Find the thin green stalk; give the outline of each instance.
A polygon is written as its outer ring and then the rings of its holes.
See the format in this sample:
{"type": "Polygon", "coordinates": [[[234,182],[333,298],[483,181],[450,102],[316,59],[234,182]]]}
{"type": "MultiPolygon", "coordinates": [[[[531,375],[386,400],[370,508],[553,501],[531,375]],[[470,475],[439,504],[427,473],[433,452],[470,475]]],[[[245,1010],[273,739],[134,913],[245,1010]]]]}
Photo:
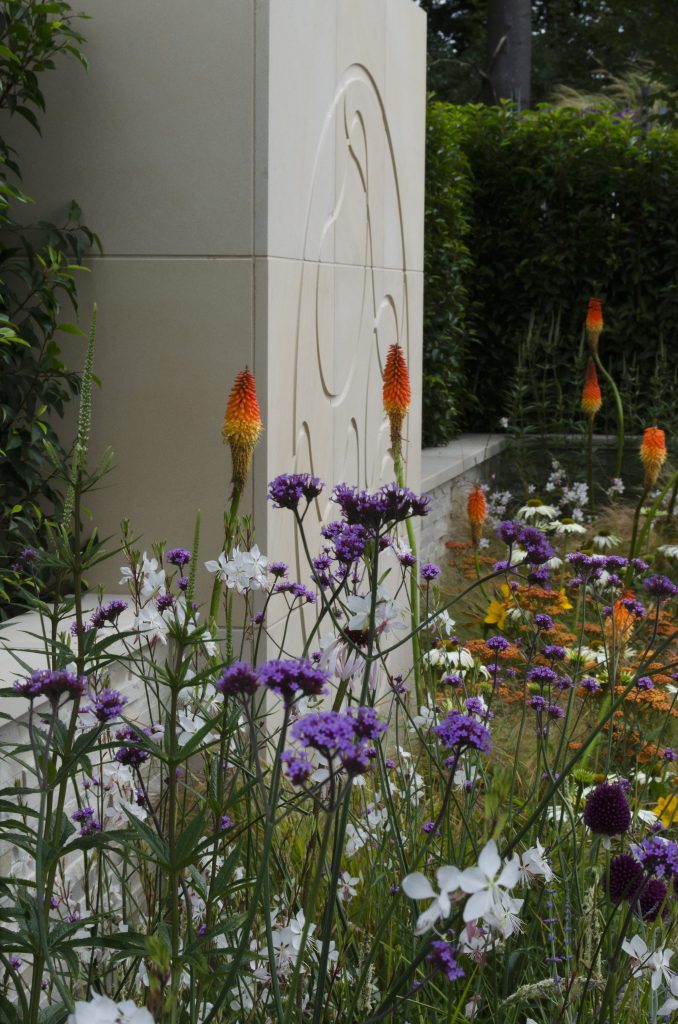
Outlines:
{"type": "Polygon", "coordinates": [[[593,432],[594,416],[588,416],[587,439],[587,477],[588,499],[589,511],[593,516],[595,513],[595,504],[593,486],[593,432]]]}
{"type": "MultiPolygon", "coordinates": [[[[416,698],[418,707],[425,703],[425,695],[423,690],[421,670],[421,650],[418,630],[419,622],[419,606],[418,567],[416,560],[410,569],[410,591],[411,641],[416,698]]],[[[394,467],[396,479],[399,487],[405,488],[405,477],[404,466],[399,452],[394,454],[394,467]]],[[[406,529],[410,548],[416,559],[417,549],[415,532],[412,518],[407,518],[406,523],[406,529]]]]}
{"type": "Polygon", "coordinates": [[[623,405],[619,391],[612,377],[602,364],[598,351],[595,351],[594,356],[595,362],[608,383],[613,393],[617,410],[617,431],[618,439],[617,446],[616,477],[620,478],[622,474],[624,442],[625,437],[623,405]]]}

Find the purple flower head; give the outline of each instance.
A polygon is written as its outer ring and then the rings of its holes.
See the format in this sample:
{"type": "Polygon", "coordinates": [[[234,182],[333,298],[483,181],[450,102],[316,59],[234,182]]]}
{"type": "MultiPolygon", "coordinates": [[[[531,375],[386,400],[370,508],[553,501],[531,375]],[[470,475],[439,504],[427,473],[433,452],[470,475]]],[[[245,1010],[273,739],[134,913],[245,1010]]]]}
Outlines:
{"type": "Polygon", "coordinates": [[[457,674],[448,674],[443,677],[442,682],[445,685],[447,685],[456,689],[461,688],[464,684],[464,678],[457,674]]]}
{"type": "Polygon", "coordinates": [[[339,563],[346,567],[353,565],[363,556],[368,537],[365,527],[359,524],[352,524],[337,522],[332,538],[334,550],[334,556],[339,563]]]}
{"type": "Polygon", "coordinates": [[[632,597],[625,597],[621,602],[623,607],[632,614],[635,618],[640,619],[646,615],[646,610],[643,604],[638,600],[632,597]]]}
{"type": "Polygon", "coordinates": [[[616,573],[628,566],[628,559],[624,557],[616,555],[609,555],[605,557],[605,570],[609,573],[616,573]]]}
{"type": "Polygon", "coordinates": [[[317,477],[313,477],[307,473],[299,473],[297,474],[284,474],[277,477],[270,483],[268,496],[273,502],[275,508],[285,508],[296,511],[302,498],[308,503],[318,496],[322,491],[324,485],[317,477]]]}
{"type": "Polygon", "coordinates": [[[293,785],[300,785],[307,781],[315,769],[313,764],[306,752],[286,751],[281,754],[281,760],[286,764],[286,773],[287,777],[293,785]]]}
{"type": "Polygon", "coordinates": [[[611,859],[609,869],[607,890],[610,901],[616,904],[624,900],[632,902],[636,899],[646,883],[646,876],[642,865],[631,854],[622,854],[611,859]]]}
{"type": "Polygon", "coordinates": [[[114,760],[121,764],[136,767],[147,761],[150,755],[149,751],[137,745],[142,743],[144,739],[144,735],[143,730],[136,730],[129,726],[125,726],[115,732],[115,736],[117,740],[122,741],[124,745],[117,750],[114,756],[114,760]]]}
{"type": "MultiPolygon", "coordinates": [[[[357,710],[354,727],[356,738],[376,740],[387,730],[387,725],[378,719],[377,713],[374,708],[361,706],[357,710]]],[[[352,712],[348,713],[353,717],[352,712]]]]}
{"type": "Polygon", "coordinates": [[[224,696],[250,696],[255,693],[259,685],[257,674],[246,661],[237,661],[224,670],[221,676],[215,683],[215,688],[224,696]]]}
{"type": "Polygon", "coordinates": [[[560,675],[556,677],[555,686],[558,690],[562,691],[569,690],[573,685],[573,680],[568,676],[560,675]]]}
{"type": "Polygon", "coordinates": [[[547,709],[548,705],[547,700],[543,697],[539,695],[535,695],[528,699],[528,706],[532,707],[533,709],[541,712],[547,709]]]}
{"type": "Polygon", "coordinates": [[[79,833],[82,836],[88,836],[100,831],[102,828],[101,822],[96,818],[93,808],[86,806],[75,811],[71,817],[74,822],[82,824],[79,833]]]}
{"type": "Polygon", "coordinates": [[[520,535],[521,527],[519,523],[508,520],[499,523],[496,529],[496,533],[498,538],[508,545],[513,545],[520,535]]]}
{"type": "Polygon", "coordinates": [[[545,645],[542,652],[544,656],[554,661],[563,661],[566,657],[566,649],[559,645],[545,645]]]}
{"type": "Polygon", "coordinates": [[[349,775],[360,775],[365,773],[370,767],[370,756],[369,749],[363,744],[357,743],[349,746],[339,751],[339,757],[342,765],[349,775]]]}
{"type": "Polygon", "coordinates": [[[257,672],[260,683],[280,696],[288,708],[295,701],[298,696],[318,696],[325,692],[329,674],[313,666],[311,662],[305,659],[293,660],[284,660],[274,659],[260,666],[257,672]]]}
{"type": "Polygon", "coordinates": [[[410,568],[414,566],[417,560],[415,555],[410,551],[406,551],[397,553],[398,562],[405,568],[410,568]]]}
{"type": "Polygon", "coordinates": [[[315,593],[301,583],[282,580],[274,585],[272,589],[272,594],[284,593],[288,593],[294,598],[303,598],[306,603],[313,603],[316,599],[315,593]]]}
{"type": "Polygon", "coordinates": [[[173,609],[176,604],[176,598],[172,595],[168,593],[158,595],[156,601],[156,605],[159,611],[163,612],[164,611],[173,609]]]}
{"type": "Polygon", "coordinates": [[[494,714],[488,709],[480,698],[476,697],[471,697],[466,699],[465,704],[466,711],[470,714],[475,715],[487,721],[491,721],[494,717],[494,714]]]}
{"type": "Polygon", "coordinates": [[[645,676],[643,677],[639,677],[636,681],[636,687],[638,690],[647,691],[654,689],[654,683],[650,677],[645,676]]]}
{"type": "Polygon", "coordinates": [[[491,747],[491,736],[489,730],[473,717],[456,710],[452,710],[443,721],[433,728],[442,745],[459,753],[466,749],[476,749],[483,753],[488,753],[491,747]]]}
{"type": "Polygon", "coordinates": [[[52,704],[57,704],[64,695],[69,699],[76,700],[85,695],[87,688],[87,680],[85,676],[80,676],[65,670],[58,670],[54,671],[45,669],[35,672],[24,681],[14,681],[14,689],[19,695],[27,697],[30,701],[45,696],[52,704]]]}
{"type": "Polygon", "coordinates": [[[678,760],[678,755],[674,749],[667,747],[662,752],[662,758],[667,761],[672,762],[678,760]]]}
{"type": "Polygon", "coordinates": [[[537,684],[542,687],[555,684],[557,678],[557,674],[551,667],[538,665],[534,667],[527,672],[527,679],[532,682],[537,684]]]}
{"type": "Polygon", "coordinates": [[[125,706],[128,702],[128,698],[117,690],[105,688],[98,694],[93,697],[91,706],[83,710],[93,713],[99,722],[104,723],[109,723],[120,716],[125,706]]]}
{"type": "Polygon", "coordinates": [[[431,498],[425,495],[418,496],[408,488],[400,488],[396,482],[384,486],[373,493],[343,484],[336,485],[331,498],[341,509],[344,520],[348,523],[362,525],[371,532],[379,531],[384,525],[402,521],[411,517],[428,515],[431,498]]]}
{"type": "Polygon", "coordinates": [[[678,846],[674,841],[666,840],[659,836],[652,836],[642,841],[638,846],[634,848],[637,858],[649,874],[655,874],[669,879],[678,877],[678,846]]]}
{"type": "Polygon", "coordinates": [[[553,630],[553,621],[552,617],[544,613],[537,613],[534,617],[534,623],[540,631],[549,632],[553,630]]]}
{"type": "Polygon", "coordinates": [[[226,814],[222,814],[220,818],[219,827],[219,831],[223,832],[229,830],[234,827],[234,823],[230,816],[226,814]]]}
{"type": "Polygon", "coordinates": [[[561,719],[565,717],[565,712],[561,706],[554,704],[550,704],[547,709],[547,713],[549,718],[554,719],[561,719]]]}
{"type": "Polygon", "coordinates": [[[188,576],[182,576],[177,579],[176,584],[179,590],[186,592],[188,588],[190,580],[188,576]]]}
{"type": "Polygon", "coordinates": [[[10,968],[17,972],[22,965],[23,961],[18,955],[12,954],[8,956],[8,963],[10,968]]]}
{"type": "Polygon", "coordinates": [[[420,570],[421,578],[428,582],[431,582],[437,579],[442,574],[440,569],[435,563],[426,563],[421,566],[420,570]]]}
{"type": "Polygon", "coordinates": [[[179,548],[168,550],[164,558],[167,562],[181,568],[189,562],[191,558],[191,552],[185,549],[179,548]]]}
{"type": "Polygon", "coordinates": [[[582,582],[586,582],[592,579],[597,579],[605,568],[607,560],[604,556],[594,555],[590,555],[583,552],[574,552],[567,555],[567,560],[575,573],[581,578],[582,582]]]}
{"type": "Polygon", "coordinates": [[[619,783],[602,783],[595,788],[588,798],[583,815],[584,822],[594,833],[610,836],[620,835],[628,831],[631,821],[631,813],[624,789],[619,783]]]}
{"type": "Polygon", "coordinates": [[[489,638],[485,641],[486,646],[491,650],[497,653],[505,651],[510,648],[510,642],[502,636],[497,635],[489,638]]]}
{"type": "Polygon", "coordinates": [[[654,575],[643,580],[643,586],[647,593],[658,601],[675,597],[678,593],[678,588],[668,577],[660,575],[654,575]]]}
{"type": "Polygon", "coordinates": [[[527,582],[530,584],[540,586],[546,589],[550,589],[549,585],[551,576],[549,569],[546,566],[542,565],[527,574],[527,582]]]}
{"type": "Polygon", "coordinates": [[[543,533],[535,527],[527,526],[523,526],[520,530],[518,540],[526,552],[526,563],[533,565],[541,565],[547,561],[555,555],[555,551],[543,533]]]}
{"type": "Polygon", "coordinates": [[[434,940],[431,944],[429,952],[426,957],[427,961],[431,964],[434,973],[443,973],[449,982],[453,982],[464,976],[464,972],[455,959],[456,951],[450,944],[443,940],[434,940]]]}
{"type": "Polygon", "coordinates": [[[116,621],[122,612],[127,609],[128,605],[126,601],[119,599],[113,599],[108,604],[100,606],[93,614],[87,628],[100,628],[108,622],[112,624],[116,621]]]}
{"type": "Polygon", "coordinates": [[[289,566],[284,561],[276,561],[269,563],[268,568],[269,573],[277,578],[286,576],[288,572],[289,566]]]}
{"type": "Polygon", "coordinates": [[[668,892],[667,884],[660,879],[650,879],[643,888],[640,893],[639,900],[640,911],[644,920],[655,921],[661,912],[666,913],[668,908],[664,907],[668,892]]]}
{"type": "Polygon", "coordinates": [[[649,569],[649,565],[643,560],[639,558],[632,558],[630,563],[634,570],[637,574],[641,574],[645,572],[649,569]]]}

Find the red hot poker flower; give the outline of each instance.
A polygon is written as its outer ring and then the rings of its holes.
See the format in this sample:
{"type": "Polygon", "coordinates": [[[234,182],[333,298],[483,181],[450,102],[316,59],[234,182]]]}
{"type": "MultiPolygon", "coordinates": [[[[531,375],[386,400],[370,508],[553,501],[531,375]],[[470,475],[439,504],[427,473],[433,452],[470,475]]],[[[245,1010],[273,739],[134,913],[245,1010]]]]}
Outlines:
{"type": "Polygon", "coordinates": [[[232,479],[234,489],[240,491],[244,484],[250,468],[253,450],[263,429],[257,396],[254,375],[247,368],[237,374],[229,397],[223,423],[222,431],[224,439],[230,446],[233,466],[232,479]]]}
{"type": "Polygon", "coordinates": [[[590,298],[589,300],[586,321],[585,323],[588,343],[592,353],[597,354],[599,338],[604,326],[601,301],[596,298],[590,298]]]}
{"type": "Polygon", "coordinates": [[[581,407],[586,416],[590,418],[594,417],[601,407],[602,403],[602,396],[599,384],[595,362],[589,356],[586,369],[585,381],[582,393],[581,403],[581,407]]]}
{"type": "Polygon", "coordinates": [[[649,427],[644,430],[644,434],[640,449],[640,457],[645,471],[644,480],[644,486],[647,491],[655,486],[661,469],[667,457],[667,451],[665,441],[665,432],[655,427],[649,427]]]}
{"type": "Polygon", "coordinates": [[[411,400],[411,392],[408,368],[400,344],[394,343],[389,348],[383,374],[383,406],[390,423],[392,452],[395,460],[400,456],[402,437],[402,425],[409,408],[411,400]]]}
{"type": "Polygon", "coordinates": [[[476,548],[480,542],[483,524],[486,517],[487,507],[484,492],[480,486],[475,486],[471,491],[468,497],[467,504],[467,513],[471,530],[472,542],[476,548]]]}

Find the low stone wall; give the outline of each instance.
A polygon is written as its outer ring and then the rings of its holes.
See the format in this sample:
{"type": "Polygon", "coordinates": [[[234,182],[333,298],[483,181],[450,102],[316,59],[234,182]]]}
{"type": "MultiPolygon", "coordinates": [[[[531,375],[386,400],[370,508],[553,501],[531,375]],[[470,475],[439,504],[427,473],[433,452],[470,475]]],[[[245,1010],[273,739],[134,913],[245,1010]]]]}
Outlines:
{"type": "Polygon", "coordinates": [[[474,483],[486,480],[491,471],[492,464],[504,447],[505,440],[502,435],[465,435],[443,447],[421,451],[422,491],[432,496],[431,512],[422,522],[419,544],[419,562],[440,562],[444,557],[446,541],[454,536],[460,539],[466,538],[466,501],[470,487],[474,483]]]}

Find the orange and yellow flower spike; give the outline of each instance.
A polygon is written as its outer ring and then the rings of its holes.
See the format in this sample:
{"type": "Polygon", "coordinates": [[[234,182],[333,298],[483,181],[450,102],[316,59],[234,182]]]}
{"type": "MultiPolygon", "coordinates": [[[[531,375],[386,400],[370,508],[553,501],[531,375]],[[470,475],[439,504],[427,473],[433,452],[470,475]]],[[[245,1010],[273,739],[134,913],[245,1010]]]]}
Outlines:
{"type": "Polygon", "coordinates": [[[602,405],[602,396],[595,363],[593,359],[589,357],[587,363],[585,378],[581,401],[581,408],[587,417],[593,418],[600,409],[602,405]]]}
{"type": "Polygon", "coordinates": [[[589,298],[588,307],[585,325],[588,343],[591,351],[594,355],[597,354],[600,335],[603,329],[604,324],[602,310],[602,302],[597,298],[589,298]]]}
{"type": "Polygon", "coordinates": [[[223,423],[222,433],[225,441],[229,444],[232,458],[232,480],[234,491],[239,493],[242,489],[250,469],[253,451],[263,429],[257,396],[254,375],[247,368],[237,374],[229,397],[223,423]]]}
{"type": "Polygon", "coordinates": [[[411,392],[408,368],[400,344],[394,343],[389,348],[383,374],[383,406],[390,423],[391,443],[394,462],[400,458],[402,441],[402,425],[409,408],[411,400],[411,392]]]}
{"type": "Polygon", "coordinates": [[[483,490],[480,486],[476,485],[469,494],[467,502],[467,513],[470,526],[473,545],[477,548],[481,539],[482,527],[486,517],[487,511],[485,496],[483,490]]]}
{"type": "Polygon", "coordinates": [[[646,491],[654,487],[657,481],[661,468],[666,460],[667,454],[664,431],[655,427],[649,427],[644,430],[643,439],[640,448],[640,456],[644,469],[644,487],[646,491]]]}

